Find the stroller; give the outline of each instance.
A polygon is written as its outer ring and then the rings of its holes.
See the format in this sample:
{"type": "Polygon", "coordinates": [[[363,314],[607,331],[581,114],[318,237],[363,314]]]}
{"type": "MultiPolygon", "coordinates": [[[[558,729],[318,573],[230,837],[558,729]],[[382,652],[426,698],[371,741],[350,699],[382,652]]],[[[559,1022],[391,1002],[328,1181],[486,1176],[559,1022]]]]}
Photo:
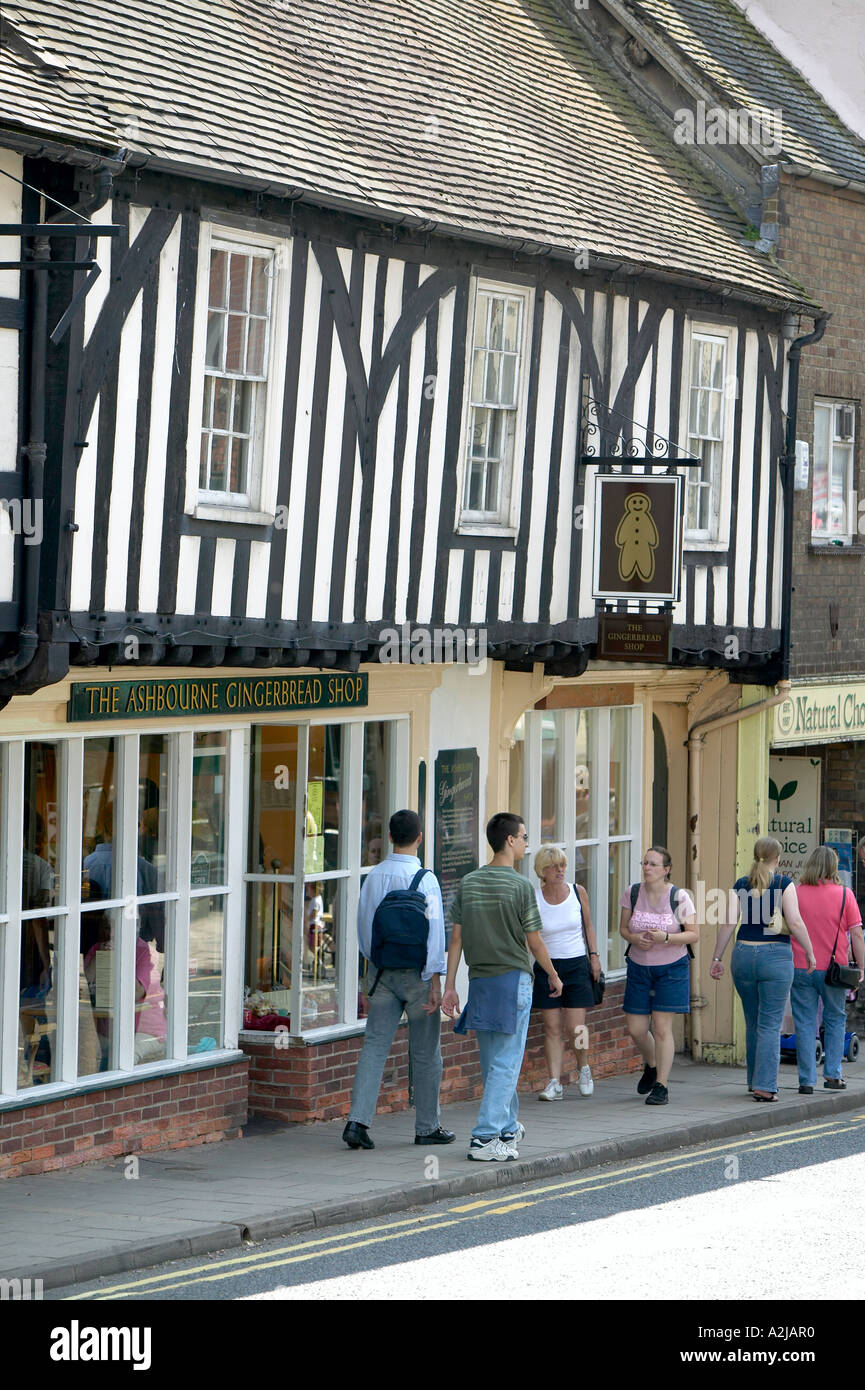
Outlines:
{"type": "MultiPolygon", "coordinates": [[[[781,1060],[796,1060],[796,1035],[794,1029],[791,1009],[789,1001],[783,1022],[780,1040],[781,1060]]],[[[858,1033],[847,1028],[845,1032],[843,1058],[853,1063],[859,1055],[859,1042],[858,1033]]],[[[817,1023],[817,1031],[815,1037],[816,1064],[819,1068],[824,1056],[824,1031],[822,1021],[823,1005],[821,999],[818,1004],[817,1023]]],[[[852,989],[846,993],[847,1003],[853,1002],[857,999],[858,989],[852,989]]]]}

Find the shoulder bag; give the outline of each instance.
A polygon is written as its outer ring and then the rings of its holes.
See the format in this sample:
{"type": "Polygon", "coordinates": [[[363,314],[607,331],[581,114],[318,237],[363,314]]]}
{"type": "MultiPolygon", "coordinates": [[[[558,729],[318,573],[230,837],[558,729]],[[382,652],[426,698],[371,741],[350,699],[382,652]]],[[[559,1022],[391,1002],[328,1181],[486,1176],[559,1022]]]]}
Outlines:
{"type": "MultiPolygon", "coordinates": [[[[602,969],[597,980],[592,977],[590,969],[590,982],[593,994],[594,1005],[598,1005],[603,1002],[606,980],[602,969]]],[[[579,887],[575,882],[573,886],[581,911],[581,916],[583,913],[582,902],[580,898],[579,887]]],[[[585,929],[583,929],[584,941],[588,952],[588,942],[585,936],[585,929]]]]}
{"type": "Polygon", "coordinates": [[[828,965],[825,974],[825,982],[827,986],[842,987],[847,990],[859,987],[859,973],[858,968],[840,965],[835,959],[835,954],[841,925],[843,921],[847,890],[845,885],[843,892],[839,922],[828,965]]]}

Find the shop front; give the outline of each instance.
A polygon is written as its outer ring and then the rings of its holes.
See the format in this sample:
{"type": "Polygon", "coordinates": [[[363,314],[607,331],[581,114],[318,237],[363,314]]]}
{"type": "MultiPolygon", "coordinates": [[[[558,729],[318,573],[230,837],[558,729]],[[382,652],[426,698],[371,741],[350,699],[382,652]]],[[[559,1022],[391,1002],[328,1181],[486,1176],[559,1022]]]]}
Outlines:
{"type": "Polygon", "coordinates": [[[0,923],[3,1004],[0,1037],[0,1173],[42,1171],[115,1154],[219,1139],[237,1133],[249,1111],[250,1083],[243,1039],[268,1036],[269,1049],[304,1035],[331,1039],[363,1030],[355,922],[363,875],[386,853],[388,817],[408,800],[411,738],[425,730],[423,676],[391,695],[382,676],[352,675],[317,673],[284,681],[259,674],[202,679],[201,672],[118,682],[109,671],[12,701],[0,717],[0,792],[3,826],[0,923]]]}
{"type": "MultiPolygon", "coordinates": [[[[856,895],[861,912],[865,913],[865,706],[865,679],[863,680],[794,682],[787,700],[776,708],[772,735],[769,833],[776,835],[784,847],[790,873],[799,868],[810,850],[820,844],[832,844],[839,856],[839,871],[842,879],[856,895]]],[[[865,1026],[865,999],[850,1004],[850,1017],[860,1034],[865,1026]]]]}

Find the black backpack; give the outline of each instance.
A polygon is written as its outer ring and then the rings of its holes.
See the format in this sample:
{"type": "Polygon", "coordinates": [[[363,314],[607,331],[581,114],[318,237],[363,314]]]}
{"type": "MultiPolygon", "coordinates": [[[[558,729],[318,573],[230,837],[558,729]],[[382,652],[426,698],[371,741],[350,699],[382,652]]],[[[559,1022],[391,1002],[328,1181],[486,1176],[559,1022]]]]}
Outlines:
{"type": "Polygon", "coordinates": [[[372,997],[383,969],[415,969],[422,971],[426,963],[428,945],[429,923],[426,913],[427,904],[425,895],[418,890],[418,884],[427,872],[424,867],[416,872],[407,888],[395,889],[386,894],[377,907],[373,918],[370,960],[378,969],[378,975],[368,997],[372,997]]]}
{"type": "MultiPolygon", "coordinates": [[[[671,886],[670,891],[670,907],[674,917],[678,920],[676,916],[678,904],[678,896],[680,891],[676,886],[671,886]]],[[[635,909],[641,885],[640,883],[630,885],[630,890],[631,912],[635,909]]],[[[694,953],[690,943],[686,943],[686,948],[689,958],[694,959],[694,953]]],[[[630,942],[624,954],[627,957],[629,953],[631,944],[630,942]]]]}

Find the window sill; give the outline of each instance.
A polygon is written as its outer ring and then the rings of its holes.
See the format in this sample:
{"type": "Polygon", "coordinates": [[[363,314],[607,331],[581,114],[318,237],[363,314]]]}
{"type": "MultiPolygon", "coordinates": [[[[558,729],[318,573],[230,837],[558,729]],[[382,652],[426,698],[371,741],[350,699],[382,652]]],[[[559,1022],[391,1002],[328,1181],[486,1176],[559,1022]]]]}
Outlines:
{"type": "Polygon", "coordinates": [[[0,1113],[41,1104],[48,1104],[75,1096],[111,1089],[172,1075],[183,1074],[213,1066],[221,1066],[242,1061],[245,1054],[238,1049],[220,1049],[182,1059],[176,1059],[140,1065],[129,1071],[116,1071],[100,1073],[69,1083],[48,1083],[0,1099],[0,1113]]]}
{"type": "Polygon", "coordinates": [[[237,506],[226,506],[200,503],[195,505],[191,514],[196,520],[211,521],[254,526],[273,526],[275,519],[275,514],[237,506]]]}
{"type": "Polygon", "coordinates": [[[493,523],[475,522],[462,522],[457,526],[455,536],[487,538],[516,542],[518,532],[517,528],[493,523]]]}
{"type": "Polygon", "coordinates": [[[860,556],[865,555],[865,545],[858,543],[845,543],[838,544],[831,542],[812,542],[808,543],[808,554],[820,555],[847,556],[860,556]]]}
{"type": "MultiPolygon", "coordinates": [[[[341,1039],[364,1035],[366,1030],[366,1020],[360,1020],[356,1023],[329,1026],[296,1034],[289,1032],[288,1046],[311,1046],[341,1039]]],[[[239,1044],[250,1043],[260,1039],[274,1039],[277,1031],[245,1029],[239,1033],[239,1044]]]]}

